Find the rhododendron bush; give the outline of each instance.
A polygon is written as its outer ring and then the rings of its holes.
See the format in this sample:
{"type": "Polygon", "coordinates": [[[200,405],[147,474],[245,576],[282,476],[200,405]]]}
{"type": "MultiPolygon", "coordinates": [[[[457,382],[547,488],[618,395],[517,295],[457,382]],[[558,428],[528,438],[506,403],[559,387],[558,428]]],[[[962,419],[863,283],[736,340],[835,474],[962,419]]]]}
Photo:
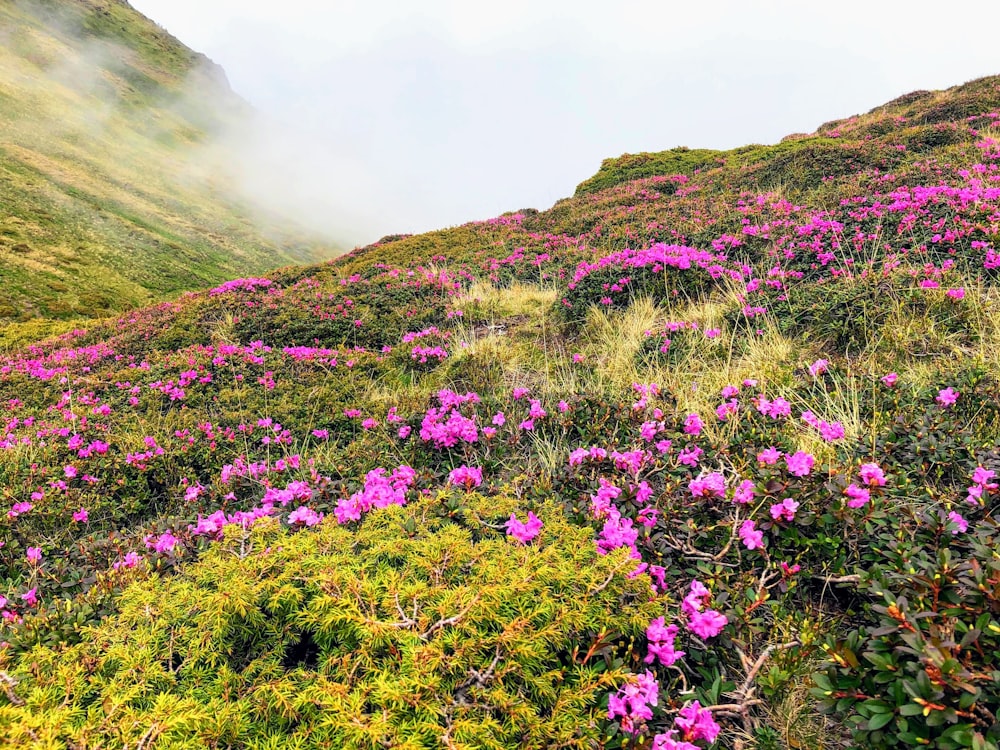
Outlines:
{"type": "Polygon", "coordinates": [[[933,97],[915,96],[786,142],[706,156],[611,160],[574,196],[543,212],[527,210],[419,236],[391,236],[322,266],[283,269],[94,324],[0,356],[0,736],[18,747],[592,747],[675,750],[716,747],[911,747],[1000,748],[1000,528],[1000,150],[1000,80],[985,79],[933,97]],[[674,164],[683,174],[640,174],[656,165],[674,164]]]}

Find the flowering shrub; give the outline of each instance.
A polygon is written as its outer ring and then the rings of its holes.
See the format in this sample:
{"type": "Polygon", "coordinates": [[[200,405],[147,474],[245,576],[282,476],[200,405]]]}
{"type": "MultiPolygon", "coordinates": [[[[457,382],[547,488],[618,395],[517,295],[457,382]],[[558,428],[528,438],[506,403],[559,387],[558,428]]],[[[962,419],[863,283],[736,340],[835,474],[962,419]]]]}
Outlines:
{"type": "Polygon", "coordinates": [[[999,81],[988,79],[940,95],[911,97],[775,146],[738,148],[721,158],[624,158],[601,170],[612,181],[540,212],[527,210],[419,236],[391,236],[322,266],[287,269],[64,333],[0,356],[0,674],[14,675],[0,692],[0,733],[45,744],[273,746],[377,746],[590,746],[692,750],[710,745],[996,747],[995,519],[1000,471],[1000,384],[996,375],[1000,156],[990,129],[1000,126],[999,81]],[[676,171],[619,183],[634,168],[680,163],[676,171]]]}

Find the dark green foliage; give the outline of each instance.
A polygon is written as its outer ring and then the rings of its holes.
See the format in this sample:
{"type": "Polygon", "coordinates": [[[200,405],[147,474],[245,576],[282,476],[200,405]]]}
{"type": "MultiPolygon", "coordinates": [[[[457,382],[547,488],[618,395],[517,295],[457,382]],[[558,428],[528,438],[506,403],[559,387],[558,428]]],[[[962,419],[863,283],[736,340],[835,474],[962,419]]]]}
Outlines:
{"type": "Polygon", "coordinates": [[[722,163],[724,152],[708,149],[690,149],[686,147],[678,147],[667,151],[652,153],[625,154],[620,157],[605,159],[602,163],[600,170],[592,177],[580,184],[575,191],[575,196],[579,197],[626,182],[648,177],[657,176],[691,175],[696,171],[718,166],[722,163]]]}

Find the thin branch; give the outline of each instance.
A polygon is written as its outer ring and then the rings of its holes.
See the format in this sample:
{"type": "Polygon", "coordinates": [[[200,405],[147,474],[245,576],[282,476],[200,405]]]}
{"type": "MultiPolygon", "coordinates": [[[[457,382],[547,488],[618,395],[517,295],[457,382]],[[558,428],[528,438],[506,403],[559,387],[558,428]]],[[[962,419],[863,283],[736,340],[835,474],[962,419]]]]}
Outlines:
{"type": "Polygon", "coordinates": [[[440,629],[460,622],[464,617],[478,603],[480,596],[478,593],[466,608],[452,617],[440,620],[432,625],[430,628],[419,636],[422,640],[426,640],[435,632],[440,629]]]}
{"type": "Polygon", "coordinates": [[[852,575],[836,576],[811,576],[813,579],[822,581],[827,584],[833,584],[860,583],[860,575],[856,574],[850,574],[852,575]]]}
{"type": "Polygon", "coordinates": [[[25,705],[24,700],[17,696],[13,688],[19,683],[5,671],[0,671],[0,685],[12,705],[17,706],[21,706],[25,705]]]}
{"type": "Polygon", "coordinates": [[[800,645],[798,640],[782,644],[773,644],[766,647],[762,652],[750,669],[744,682],[740,688],[732,694],[743,698],[747,698],[752,690],[752,683],[767,659],[775,650],[783,650],[800,645]]]}

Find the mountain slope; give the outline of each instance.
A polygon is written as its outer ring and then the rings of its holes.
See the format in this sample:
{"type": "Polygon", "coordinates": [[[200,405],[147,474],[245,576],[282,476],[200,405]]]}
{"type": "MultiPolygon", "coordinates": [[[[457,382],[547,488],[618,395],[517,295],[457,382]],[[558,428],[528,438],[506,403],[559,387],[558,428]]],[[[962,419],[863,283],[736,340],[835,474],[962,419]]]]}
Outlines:
{"type": "Polygon", "coordinates": [[[418,236],[392,236],[333,261],[237,280],[35,344],[0,359],[0,582],[0,680],[0,735],[13,747],[580,748],[982,748],[1000,747],[1000,248],[1000,76],[937,92],[918,92],[804,136],[702,157],[685,151],[604,162],[599,180],[546,211],[525,210],[418,236]]]}
{"type": "Polygon", "coordinates": [[[212,174],[199,164],[200,148],[209,136],[246,114],[248,108],[230,89],[220,68],[190,50],[120,0],[3,0],[0,4],[0,278],[0,323],[37,317],[70,318],[111,314],[229,278],[315,257],[316,241],[309,247],[287,227],[282,241],[278,220],[267,227],[236,201],[225,174],[212,174]]]}

